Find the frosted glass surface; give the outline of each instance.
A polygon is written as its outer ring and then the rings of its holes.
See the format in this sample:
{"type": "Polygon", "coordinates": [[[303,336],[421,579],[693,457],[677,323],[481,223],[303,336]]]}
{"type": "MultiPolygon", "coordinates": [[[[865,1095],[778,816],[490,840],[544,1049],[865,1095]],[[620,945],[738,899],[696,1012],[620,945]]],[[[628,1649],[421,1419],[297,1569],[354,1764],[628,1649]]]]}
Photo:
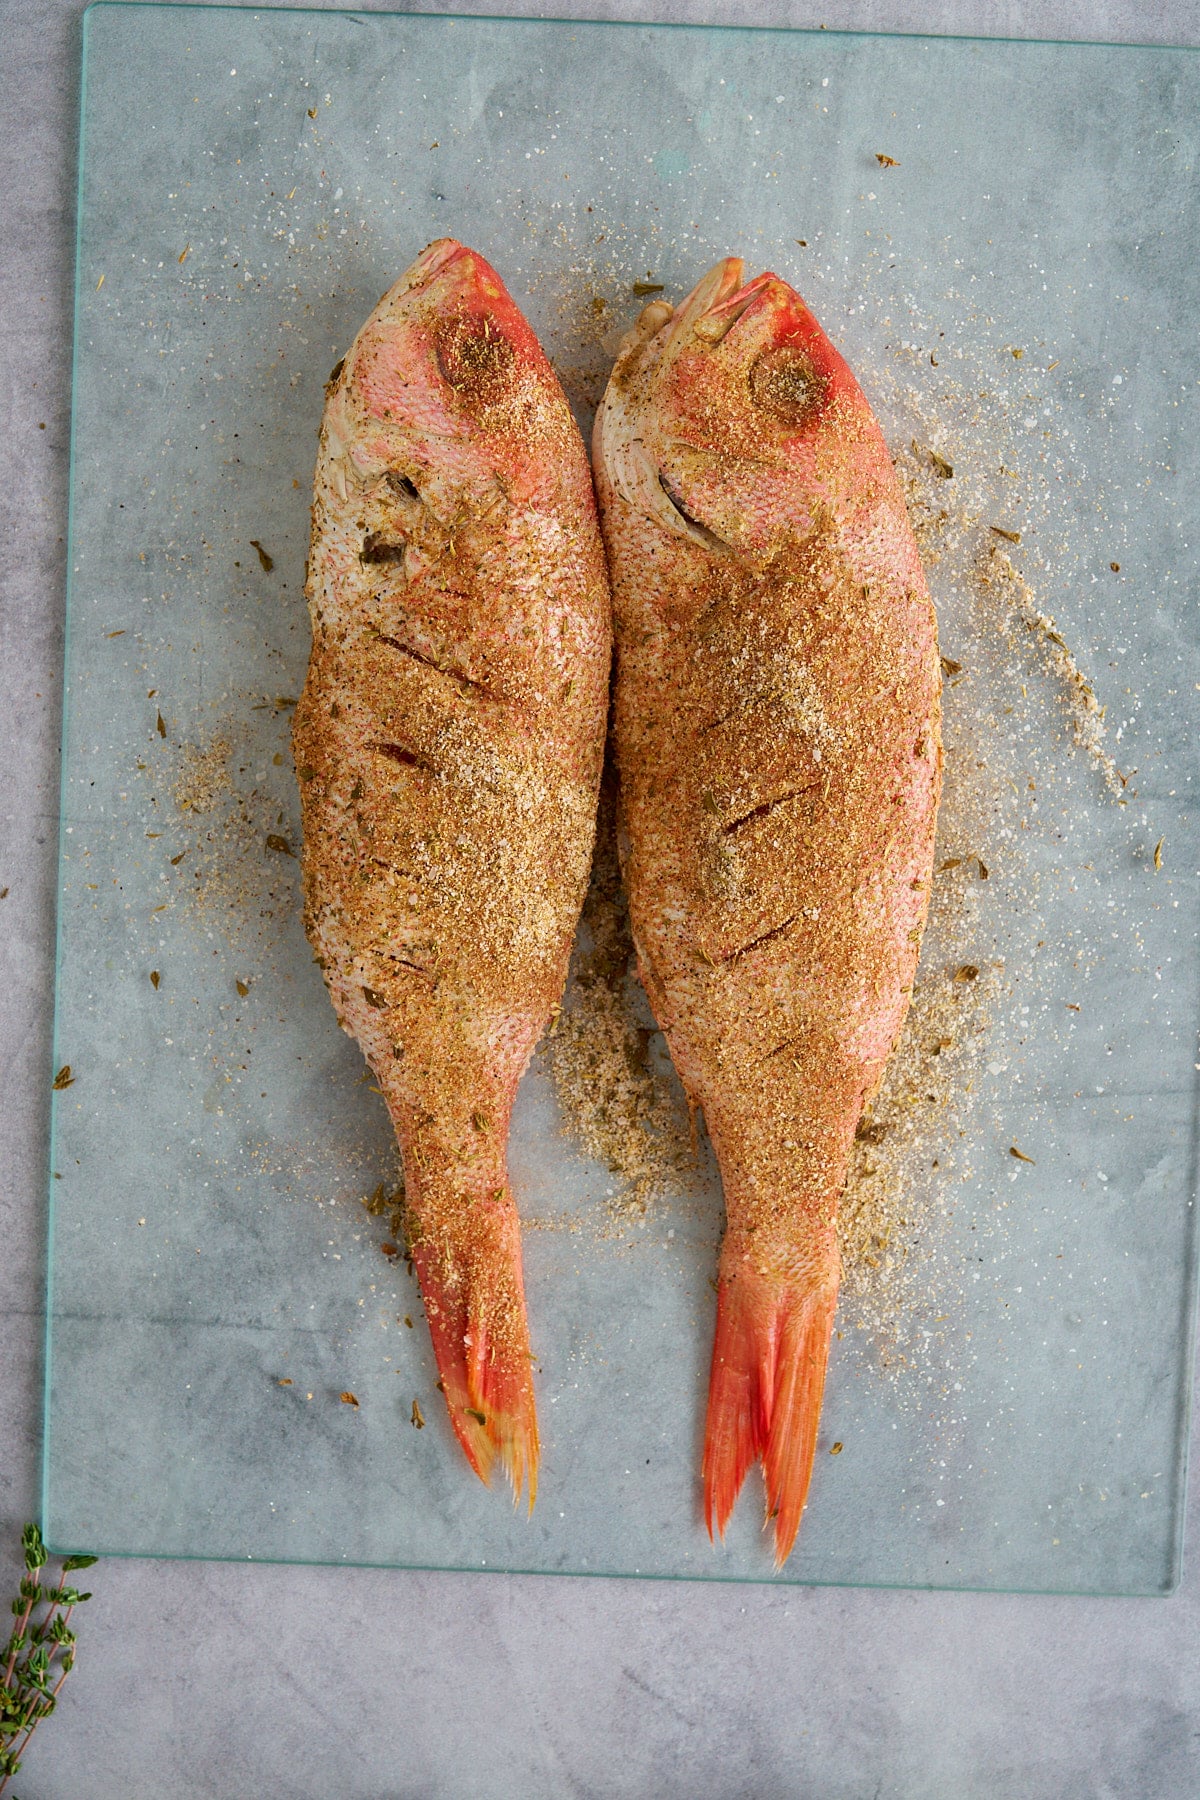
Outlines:
{"type": "Polygon", "coordinates": [[[86,15],[55,1068],[72,1074],[54,1097],[45,1526],[58,1546],[143,1554],[1025,1590],[1163,1592],[1177,1579],[1193,1310],[1197,1032],[1194,731],[1197,667],[1195,319],[1200,65],[1188,51],[373,15],[100,5],[86,15]],[[309,648],[302,594],[309,492],[323,382],[378,296],[429,239],[458,235],[494,260],[545,343],[585,427],[641,281],[677,295],[731,249],[794,280],[854,363],[914,488],[947,657],[947,777],[967,810],[947,813],[942,858],[965,897],[952,923],[930,928],[920,983],[991,983],[970,1017],[979,1046],[906,1164],[912,1202],[899,1235],[847,1278],[809,1507],[792,1561],[775,1577],[753,1474],[723,1549],[703,1535],[698,1475],[721,1195],[706,1153],[637,1219],[618,1178],[565,1133],[544,1048],[522,1084],[510,1163],[522,1211],[544,1451],[532,1520],[471,1478],[447,1429],[416,1289],[358,1200],[397,1172],[383,1105],[334,1019],[300,928],[297,806],[287,735],[309,648]],[[1059,637],[1104,704],[1110,776],[1075,741],[1059,637]]]}

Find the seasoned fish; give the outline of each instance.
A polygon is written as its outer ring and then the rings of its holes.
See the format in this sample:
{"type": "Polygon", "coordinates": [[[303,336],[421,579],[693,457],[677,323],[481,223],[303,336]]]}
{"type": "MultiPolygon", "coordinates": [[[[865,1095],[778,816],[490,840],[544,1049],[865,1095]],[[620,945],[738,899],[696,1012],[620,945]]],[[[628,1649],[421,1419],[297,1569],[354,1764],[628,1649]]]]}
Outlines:
{"type": "Polygon", "coordinates": [[[329,383],[316,473],[308,586],[314,648],[293,734],[303,811],[305,924],[342,1027],[361,1043],[395,1125],[404,1168],[409,1238],[452,1425],[472,1466],[486,1480],[497,1456],[519,1494],[535,1495],[538,1443],[516,1210],[506,1174],[506,1144],[516,1085],[564,984],[569,950],[588,878],[606,722],[610,644],[609,592],[585,450],[561,389],[531,330],[490,265],[456,241],[434,242],[380,301],[329,383]]]}
{"type": "Polygon", "coordinates": [[[643,982],[691,1102],[703,1110],[722,1173],[726,1207],[703,1467],[707,1527],[723,1533],[750,1463],[761,1457],[778,1564],[791,1552],[809,1484],[840,1273],[836,1218],[857,1122],[878,1085],[908,1008],[930,888],[941,765],[939,670],[934,613],[885,442],[852,373],[800,298],[772,273],[744,285],[741,261],[722,261],[678,308],[651,304],[624,346],[596,421],[594,460],[613,590],[616,649],[615,720],[624,870],[643,982]]]}

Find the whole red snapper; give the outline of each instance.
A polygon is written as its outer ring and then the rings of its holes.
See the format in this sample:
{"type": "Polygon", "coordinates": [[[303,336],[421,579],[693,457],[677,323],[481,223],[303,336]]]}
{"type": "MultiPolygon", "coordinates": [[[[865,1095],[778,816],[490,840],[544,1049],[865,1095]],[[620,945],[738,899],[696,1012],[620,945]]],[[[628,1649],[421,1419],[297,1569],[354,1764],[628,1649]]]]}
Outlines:
{"type": "Polygon", "coordinates": [[[613,590],[616,653],[615,722],[624,872],[643,981],[691,1103],[702,1108],[722,1174],[728,1223],[721,1252],[703,1468],[707,1527],[723,1533],[751,1462],[761,1457],[778,1564],[791,1552],[809,1486],[840,1274],[836,1218],[857,1122],[879,1083],[909,1005],[930,888],[941,769],[939,668],[934,612],[886,444],[855,377],[797,293],[769,272],[744,286],[741,260],[727,257],[678,308],[654,302],[624,345],[596,420],[593,457],[613,590]]]}

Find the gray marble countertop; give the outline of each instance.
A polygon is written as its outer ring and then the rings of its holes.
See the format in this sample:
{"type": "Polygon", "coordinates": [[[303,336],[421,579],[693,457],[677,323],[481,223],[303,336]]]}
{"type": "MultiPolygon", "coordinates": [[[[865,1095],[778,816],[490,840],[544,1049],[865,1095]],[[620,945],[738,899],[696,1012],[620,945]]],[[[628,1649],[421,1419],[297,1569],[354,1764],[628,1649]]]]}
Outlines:
{"type": "MultiPolygon", "coordinates": [[[[358,1800],[451,1796],[817,1797],[821,1800],[1172,1800],[1200,1793],[1200,1597],[1195,1565],[1199,1505],[1193,1483],[1183,1584],[1169,1600],[1111,1600],[504,1577],[109,1560],[94,1575],[95,1596],[80,1619],[80,1664],[15,1785],[23,1800],[308,1796],[358,1800]]],[[[81,8],[77,0],[0,0],[0,54],[5,75],[0,147],[4,205],[0,292],[5,374],[0,495],[0,675],[8,770],[0,805],[0,941],[4,986],[0,1039],[6,1098],[0,1136],[0,1586],[15,1584],[21,1522],[36,1513],[41,1410],[44,1220],[69,427],[72,255],[81,8]]],[[[1070,0],[623,0],[560,0],[555,15],[1200,44],[1198,0],[1071,5],[1070,0]]],[[[536,11],[475,1],[474,12],[536,11]]]]}

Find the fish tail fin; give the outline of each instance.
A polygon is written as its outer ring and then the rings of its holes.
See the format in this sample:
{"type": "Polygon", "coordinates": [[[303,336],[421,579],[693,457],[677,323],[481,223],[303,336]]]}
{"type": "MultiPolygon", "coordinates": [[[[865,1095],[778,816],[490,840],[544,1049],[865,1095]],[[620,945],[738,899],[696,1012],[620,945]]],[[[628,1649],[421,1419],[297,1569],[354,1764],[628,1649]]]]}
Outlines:
{"type": "Polygon", "coordinates": [[[837,1270],[809,1282],[762,1273],[744,1259],[719,1281],[717,1318],[709,1393],[703,1468],[707,1529],[723,1536],[748,1469],[760,1457],[763,1464],[768,1522],[775,1521],[775,1567],[781,1567],[793,1547],[811,1478],[827,1363],[837,1299],[837,1270]]]}
{"type": "Polygon", "coordinates": [[[530,1513],[536,1497],[539,1443],[516,1214],[498,1208],[486,1231],[476,1219],[470,1244],[452,1246],[422,1237],[411,1248],[428,1319],[442,1389],[455,1434],[473,1469],[487,1485],[497,1460],[510,1480],[516,1505],[527,1486],[530,1513]]]}

